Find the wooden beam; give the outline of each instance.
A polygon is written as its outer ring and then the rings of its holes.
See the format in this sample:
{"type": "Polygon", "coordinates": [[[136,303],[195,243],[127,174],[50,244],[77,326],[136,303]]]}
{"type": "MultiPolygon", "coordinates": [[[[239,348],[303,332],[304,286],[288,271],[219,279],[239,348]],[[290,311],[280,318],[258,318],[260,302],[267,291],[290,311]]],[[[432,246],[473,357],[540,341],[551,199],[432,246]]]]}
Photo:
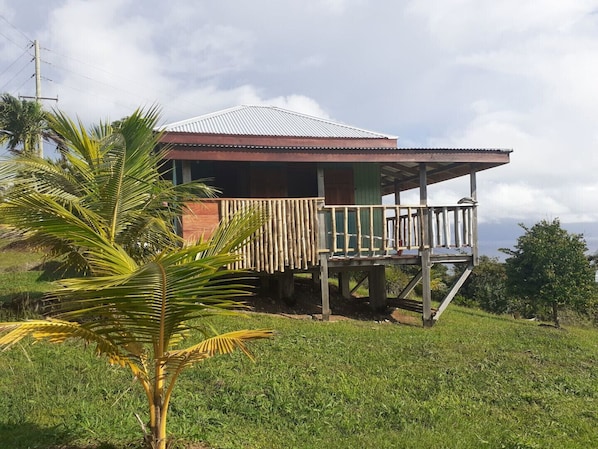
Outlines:
{"type": "Polygon", "coordinates": [[[467,279],[471,273],[474,267],[474,264],[469,264],[465,270],[449,291],[446,296],[442,301],[436,312],[433,317],[433,321],[437,321],[442,313],[444,312],[461,287],[467,279]]]}
{"type": "Polygon", "coordinates": [[[166,159],[190,160],[284,162],[330,162],[337,163],[341,160],[346,163],[359,162],[402,163],[463,163],[467,164],[471,162],[488,163],[494,166],[505,164],[509,162],[509,153],[505,151],[472,151],[428,150],[420,152],[406,152],[402,150],[378,148],[360,148],[344,147],[336,148],[316,147],[312,148],[304,147],[292,147],[278,148],[258,147],[254,148],[245,146],[233,147],[176,145],[167,152],[166,159]]]}
{"type": "Polygon", "coordinates": [[[419,282],[422,278],[422,272],[421,268],[418,272],[411,280],[404,289],[400,292],[399,297],[400,298],[406,298],[411,292],[419,282]]]}
{"type": "Polygon", "coordinates": [[[382,148],[397,150],[397,139],[380,137],[368,138],[318,137],[274,136],[242,135],[234,135],[187,132],[165,132],[160,138],[160,142],[166,144],[203,146],[238,147],[280,147],[329,148],[366,148],[371,149],[382,148]]]}
{"type": "MultiPolygon", "coordinates": [[[[421,238],[420,247],[421,261],[422,283],[422,304],[423,306],[422,319],[424,327],[431,327],[434,323],[432,319],[431,294],[431,263],[430,258],[431,252],[429,223],[428,210],[424,207],[421,225],[421,238]]],[[[419,181],[420,199],[420,205],[427,206],[427,168],[426,163],[420,163],[420,177],[419,181]]]]}

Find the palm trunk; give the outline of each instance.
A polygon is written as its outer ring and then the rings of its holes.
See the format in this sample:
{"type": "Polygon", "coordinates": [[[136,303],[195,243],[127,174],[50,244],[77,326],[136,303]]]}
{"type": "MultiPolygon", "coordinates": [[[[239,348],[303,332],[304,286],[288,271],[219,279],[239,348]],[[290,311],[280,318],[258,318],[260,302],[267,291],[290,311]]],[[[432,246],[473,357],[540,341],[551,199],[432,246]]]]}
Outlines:
{"type": "Polygon", "coordinates": [[[155,424],[150,424],[150,434],[148,435],[149,439],[148,443],[149,449],[166,449],[167,445],[167,440],[165,420],[162,419],[163,411],[162,407],[159,405],[153,407],[152,414],[154,417],[155,424]]]}
{"type": "Polygon", "coordinates": [[[153,391],[152,403],[150,405],[150,432],[148,445],[150,449],[166,449],[167,445],[166,422],[166,411],[167,405],[164,404],[164,368],[161,363],[157,361],[155,367],[155,377],[156,375],[153,391]]]}

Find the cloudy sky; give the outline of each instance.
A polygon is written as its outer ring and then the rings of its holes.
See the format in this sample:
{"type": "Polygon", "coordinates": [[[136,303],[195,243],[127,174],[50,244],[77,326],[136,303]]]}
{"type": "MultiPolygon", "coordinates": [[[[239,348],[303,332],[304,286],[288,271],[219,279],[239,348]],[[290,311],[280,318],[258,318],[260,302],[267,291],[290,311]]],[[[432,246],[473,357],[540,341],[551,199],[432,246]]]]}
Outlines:
{"type": "MultiPolygon", "coordinates": [[[[0,0],[0,92],[33,96],[34,90],[31,41],[38,39],[42,50],[42,96],[60,98],[57,104],[48,100],[47,107],[56,107],[88,123],[118,119],[140,106],[160,105],[164,124],[241,104],[271,104],[398,136],[400,146],[476,147],[513,149],[511,164],[478,174],[482,248],[491,254],[499,246],[512,247],[521,231],[518,221],[530,226],[539,220],[559,218],[566,229],[583,233],[592,252],[598,249],[598,0],[296,0],[209,0],[0,0]]],[[[430,189],[431,203],[453,202],[468,193],[468,179],[430,189]]]]}

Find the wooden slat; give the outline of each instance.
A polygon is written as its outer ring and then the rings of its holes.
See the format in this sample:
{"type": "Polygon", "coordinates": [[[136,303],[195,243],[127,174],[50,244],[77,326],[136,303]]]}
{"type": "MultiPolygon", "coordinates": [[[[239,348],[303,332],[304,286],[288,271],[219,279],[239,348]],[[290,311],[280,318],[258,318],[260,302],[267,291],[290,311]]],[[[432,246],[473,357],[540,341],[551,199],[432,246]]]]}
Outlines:
{"type": "Polygon", "coordinates": [[[344,243],[343,245],[345,254],[349,254],[349,239],[348,216],[348,209],[349,208],[345,207],[341,210],[343,210],[343,229],[344,243]]]}
{"type": "MultiPolygon", "coordinates": [[[[371,256],[378,249],[376,244],[374,224],[374,208],[371,206],[367,209],[369,213],[369,232],[370,244],[370,248],[371,256]]],[[[357,211],[358,215],[361,212],[357,211]]]]}
{"type": "Polygon", "coordinates": [[[336,212],[336,208],[334,207],[330,207],[331,213],[331,223],[332,245],[332,253],[336,253],[339,252],[338,246],[337,243],[336,212]]]}
{"type": "Polygon", "coordinates": [[[461,246],[461,233],[462,229],[461,226],[460,213],[459,213],[461,208],[457,207],[455,209],[455,227],[454,225],[455,231],[455,247],[460,248],[461,246]]]}

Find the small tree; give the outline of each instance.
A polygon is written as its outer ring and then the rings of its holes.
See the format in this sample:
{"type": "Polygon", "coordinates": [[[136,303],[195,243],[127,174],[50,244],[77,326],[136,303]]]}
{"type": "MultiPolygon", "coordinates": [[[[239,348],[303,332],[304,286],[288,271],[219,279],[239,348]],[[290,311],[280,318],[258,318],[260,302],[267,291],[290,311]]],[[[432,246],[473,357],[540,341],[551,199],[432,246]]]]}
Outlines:
{"type": "Polygon", "coordinates": [[[81,123],[76,124],[61,113],[49,118],[62,140],[63,165],[30,153],[19,154],[0,165],[0,186],[7,186],[7,191],[0,206],[0,221],[25,234],[29,239],[73,260],[86,276],[59,280],[49,295],[49,307],[45,319],[0,323],[0,349],[7,349],[26,337],[60,343],[70,339],[82,340],[110,361],[130,368],[143,389],[148,403],[149,431],[145,438],[152,449],[165,449],[167,445],[166,425],[170,400],[180,373],[185,369],[213,356],[239,350],[248,355],[247,341],[271,336],[270,330],[243,330],[218,334],[201,325],[201,319],[216,314],[229,314],[244,304],[233,298],[249,294],[246,286],[238,279],[239,273],[228,268],[239,259],[239,250],[264,223],[266,216],[259,210],[248,210],[219,225],[209,240],[188,244],[173,231],[174,219],[184,207],[183,202],[194,194],[211,194],[212,190],[200,183],[174,187],[161,180],[159,170],[164,152],[155,151],[157,135],[153,131],[158,113],[152,109],[147,114],[140,110],[113,126],[101,125],[88,132],[81,123]],[[186,347],[182,345],[190,330],[199,327],[205,337],[200,343],[186,347]]]}
{"type": "Polygon", "coordinates": [[[465,283],[461,291],[461,296],[467,299],[467,302],[478,306],[482,309],[490,312],[500,314],[509,312],[511,307],[506,290],[506,274],[505,265],[496,258],[492,258],[487,256],[481,256],[479,260],[479,264],[474,268],[470,276],[465,283]]]}
{"type": "Polygon", "coordinates": [[[536,312],[549,311],[556,326],[559,327],[558,308],[566,306],[580,307],[590,298],[594,280],[594,273],[585,254],[587,247],[582,235],[569,233],[561,228],[559,219],[551,221],[543,220],[529,228],[519,224],[526,232],[518,238],[515,250],[505,249],[500,250],[511,256],[506,260],[507,286],[508,292],[529,302],[536,312]]]}
{"type": "Polygon", "coordinates": [[[214,196],[215,190],[199,181],[178,185],[162,179],[160,170],[164,163],[165,149],[157,150],[160,135],[154,131],[159,119],[157,107],[146,110],[139,109],[115,125],[103,124],[87,129],[80,121],[75,122],[61,112],[46,116],[52,132],[59,137],[62,161],[43,159],[30,152],[19,153],[9,159],[0,161],[0,187],[4,188],[3,201],[0,205],[0,222],[23,232],[30,242],[44,247],[53,255],[66,255],[64,269],[91,274],[89,262],[84,255],[89,244],[89,230],[116,244],[137,262],[148,260],[168,247],[178,247],[183,243],[172,225],[182,214],[186,201],[196,201],[203,197],[214,196]]]}
{"type": "Polygon", "coordinates": [[[26,100],[21,100],[9,94],[5,93],[0,98],[0,143],[6,144],[10,152],[14,154],[35,154],[42,155],[41,142],[41,138],[50,138],[51,134],[48,128],[47,120],[47,116],[42,107],[38,102],[26,100]]]}

